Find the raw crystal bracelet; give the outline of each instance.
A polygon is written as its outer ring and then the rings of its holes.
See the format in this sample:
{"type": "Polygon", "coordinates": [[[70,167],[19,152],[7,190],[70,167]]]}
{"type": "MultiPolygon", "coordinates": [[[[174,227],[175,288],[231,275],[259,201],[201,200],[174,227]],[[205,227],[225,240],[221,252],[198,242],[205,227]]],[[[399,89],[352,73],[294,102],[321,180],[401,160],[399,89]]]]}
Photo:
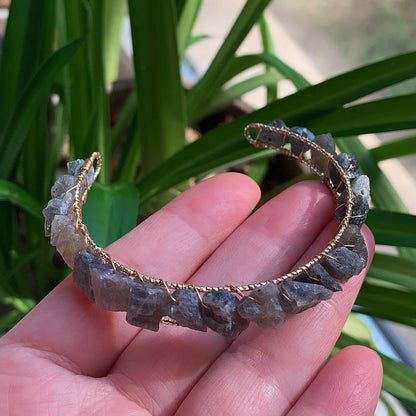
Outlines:
{"type": "Polygon", "coordinates": [[[297,314],[331,297],[333,292],[342,290],[339,282],[344,283],[365,268],[368,256],[366,246],[360,231],[369,210],[370,199],[369,178],[360,174],[356,157],[343,153],[337,154],[331,134],[313,135],[307,128],[298,127],[288,128],[281,120],[276,120],[267,125],[255,123],[246,126],[244,133],[246,139],[256,147],[273,149],[295,158],[317,173],[333,194],[336,203],[335,216],[338,226],[337,233],[322,252],[315,255],[309,262],[282,276],[258,283],[217,287],[197,286],[187,283],[175,283],[144,275],[118,262],[94,243],[82,221],[82,206],[86,201],[88,191],[98,174],[102,163],[100,154],[96,151],[88,160],[79,159],[68,163],[68,174],[59,177],[51,189],[52,198],[43,212],[45,219],[45,233],[73,271],[73,281],[82,292],[101,309],[111,311],[125,311],[127,323],[158,332],[160,322],[174,324],[205,332],[207,327],[227,337],[234,338],[253,321],[261,327],[274,328],[284,323],[287,314],[297,314]]]}

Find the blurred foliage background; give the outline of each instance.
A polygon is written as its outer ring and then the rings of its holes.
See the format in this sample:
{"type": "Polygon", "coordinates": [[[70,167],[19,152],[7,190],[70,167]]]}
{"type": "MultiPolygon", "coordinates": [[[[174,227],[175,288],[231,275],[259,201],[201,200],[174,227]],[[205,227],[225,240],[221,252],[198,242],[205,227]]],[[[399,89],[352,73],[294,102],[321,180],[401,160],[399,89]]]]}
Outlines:
{"type": "MultiPolygon", "coordinates": [[[[104,246],[130,230],[139,219],[149,214],[204,175],[226,169],[241,170],[257,180],[269,198],[291,183],[302,180],[306,175],[288,163],[288,175],[275,176],[276,157],[271,158],[271,152],[253,148],[242,138],[243,127],[250,122],[267,122],[280,117],[289,125],[304,125],[317,134],[332,131],[340,150],[357,155],[362,171],[371,178],[373,207],[367,219],[379,245],[394,246],[393,254],[377,253],[354,309],[361,313],[416,327],[416,255],[416,217],[408,213],[397,192],[379,167],[381,161],[415,154],[416,138],[407,131],[416,127],[416,89],[395,90],[387,97],[377,93],[402,82],[416,80],[416,52],[408,52],[377,61],[378,55],[367,57],[368,64],[313,85],[302,75],[276,56],[272,37],[263,13],[270,0],[246,1],[207,70],[194,85],[184,85],[181,79],[181,66],[186,49],[195,42],[204,42],[204,37],[193,34],[193,27],[201,6],[201,0],[132,0],[128,1],[92,0],[79,1],[15,0],[11,4],[7,26],[2,45],[0,67],[0,300],[3,309],[0,318],[0,331],[4,332],[19,320],[67,274],[68,270],[43,234],[42,209],[50,198],[50,187],[68,160],[88,156],[95,150],[101,151],[105,164],[98,183],[91,191],[85,210],[85,220],[96,242],[104,246]],[[121,95],[116,88],[121,25],[128,13],[132,38],[134,80],[121,95]],[[267,105],[255,110],[234,106],[241,96],[261,86],[267,90],[267,105]],[[396,139],[369,151],[358,137],[361,133],[399,132],[396,139]],[[251,30],[260,30],[263,49],[251,55],[237,55],[237,50],[251,30]],[[278,82],[287,79],[294,87],[295,93],[278,99],[278,82]],[[230,84],[240,73],[262,64],[263,73],[230,84]],[[90,220],[98,203],[101,215],[90,220]]],[[[416,412],[416,376],[413,370],[381,354],[385,372],[383,389],[397,398],[410,409],[416,412]]],[[[339,339],[336,349],[354,343],[375,347],[369,332],[356,322],[353,313],[348,327],[339,339]]],[[[328,30],[332,21],[326,16],[328,30]]]]}

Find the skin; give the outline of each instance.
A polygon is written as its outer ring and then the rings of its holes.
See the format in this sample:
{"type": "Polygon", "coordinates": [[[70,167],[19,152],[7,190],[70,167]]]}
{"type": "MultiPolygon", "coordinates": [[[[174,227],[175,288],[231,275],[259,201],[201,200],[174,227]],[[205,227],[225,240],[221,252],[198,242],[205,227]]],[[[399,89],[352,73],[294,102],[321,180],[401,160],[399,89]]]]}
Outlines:
{"type": "MultiPolygon", "coordinates": [[[[289,316],[285,324],[277,329],[265,330],[253,324],[235,340],[229,340],[209,330],[205,333],[165,325],[156,333],[129,326],[124,319],[124,313],[102,312],[75,288],[70,277],[62,282],[27,316],[0,340],[0,414],[5,415],[220,415],[322,415],[355,416],[373,415],[381,386],[382,370],[378,356],[372,351],[360,346],[347,347],[329,361],[328,357],[344,324],[365,275],[364,271],[343,286],[343,291],[334,294],[332,298],[300,314],[289,316]]],[[[325,186],[315,182],[305,182],[291,187],[248,217],[258,201],[260,193],[256,184],[245,175],[227,173],[207,180],[184,193],[107,249],[114,258],[143,273],[172,281],[209,285],[234,284],[259,281],[282,275],[296,265],[304,263],[323,248],[335,233],[333,200],[325,186]]],[[[374,250],[374,239],[365,225],[363,231],[371,258],[374,250]]]]}

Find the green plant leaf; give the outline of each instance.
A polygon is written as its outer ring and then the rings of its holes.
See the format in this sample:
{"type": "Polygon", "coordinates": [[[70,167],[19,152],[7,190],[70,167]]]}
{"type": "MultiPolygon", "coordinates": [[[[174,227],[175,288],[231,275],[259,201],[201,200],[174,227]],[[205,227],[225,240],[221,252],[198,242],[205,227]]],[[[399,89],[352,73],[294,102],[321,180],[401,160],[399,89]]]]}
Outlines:
{"type": "MultiPolygon", "coordinates": [[[[416,410],[416,373],[405,365],[390,358],[376,350],[375,350],[380,357],[383,365],[383,389],[387,392],[391,394],[404,403],[412,410],[416,410]]],[[[348,346],[360,344],[373,349],[371,345],[362,340],[354,338],[345,334],[341,334],[336,344],[336,350],[339,350],[348,346]]]]}
{"type": "Polygon", "coordinates": [[[39,219],[43,219],[41,212],[42,208],[38,201],[26,191],[15,184],[6,180],[0,178],[0,201],[8,201],[14,204],[19,206],[27,212],[39,219]]]}
{"type": "Polygon", "coordinates": [[[414,154],[416,153],[416,136],[412,136],[404,138],[395,140],[388,143],[382,144],[370,150],[373,158],[379,162],[385,160],[394,158],[398,158],[404,156],[414,154]]]}
{"type": "Polygon", "coordinates": [[[391,287],[387,287],[376,284],[372,281],[365,281],[356,300],[356,304],[358,307],[357,311],[374,316],[393,321],[408,324],[406,325],[416,326],[416,305],[415,300],[416,292],[402,289],[398,289],[391,287]]]}
{"type": "MultiPolygon", "coordinates": [[[[416,53],[409,53],[392,58],[351,71],[302,90],[241,117],[228,124],[220,126],[203,135],[200,139],[179,151],[162,165],[141,179],[138,185],[140,190],[142,201],[185,180],[192,175],[201,174],[215,168],[215,161],[218,160],[217,167],[239,159],[248,157],[259,151],[248,144],[242,137],[244,127],[251,122],[260,122],[267,123],[276,118],[282,118],[289,125],[298,124],[307,126],[324,114],[351,101],[398,82],[416,75],[416,53]]],[[[374,178],[378,178],[380,193],[376,196],[387,204],[394,191],[381,193],[381,185],[393,189],[374,161],[371,167],[375,173],[374,178]]],[[[358,152],[362,146],[366,152],[360,160],[364,160],[369,152],[358,142],[349,140],[344,143],[358,152]]],[[[329,126],[323,131],[315,131],[316,134],[331,131],[333,126],[329,126]]],[[[395,206],[399,207],[400,203],[396,201],[395,206]]],[[[359,129],[353,134],[360,134],[359,129]]],[[[357,155],[355,151],[347,152],[357,155]]],[[[333,130],[334,136],[339,133],[333,130]]],[[[405,205],[401,204],[402,210],[405,205]]]]}
{"type": "Polygon", "coordinates": [[[266,52],[257,54],[245,55],[234,57],[227,72],[226,73],[223,78],[222,82],[223,84],[242,72],[254,66],[261,64],[266,64],[276,69],[284,78],[289,80],[294,84],[297,89],[302,89],[311,85],[303,76],[285,63],[276,56],[266,52]]]}
{"type": "Polygon", "coordinates": [[[184,6],[181,11],[177,26],[178,51],[179,61],[181,62],[183,58],[186,48],[191,44],[192,34],[192,29],[201,6],[203,0],[189,0],[185,2],[184,6]]]}
{"type": "Polygon", "coordinates": [[[104,247],[115,241],[133,228],[136,224],[137,217],[138,195],[137,190],[134,185],[127,183],[115,183],[117,184],[107,185],[95,184],[89,193],[87,202],[83,208],[83,219],[89,230],[90,234],[93,239],[99,246],[104,247]]]}
{"type": "Polygon", "coordinates": [[[376,253],[371,264],[368,274],[368,276],[382,281],[402,286],[407,289],[416,292],[416,278],[415,274],[416,266],[416,258],[414,261],[400,257],[386,254],[376,253]]]}
{"type": "Polygon", "coordinates": [[[150,2],[146,0],[129,0],[129,6],[135,67],[137,98],[137,114],[139,119],[140,137],[142,148],[142,172],[146,173],[152,170],[177,151],[185,144],[185,135],[186,117],[184,103],[184,94],[181,83],[176,40],[176,28],[174,4],[170,1],[158,0],[150,2]]]}
{"type": "Polygon", "coordinates": [[[42,65],[22,93],[15,111],[2,134],[0,142],[4,144],[1,150],[0,157],[0,177],[8,178],[15,164],[29,128],[39,105],[47,96],[53,83],[61,70],[70,60],[75,54],[83,43],[83,39],[77,39],[68,44],[57,51],[42,65]]]}
{"type": "Polygon", "coordinates": [[[276,84],[282,77],[279,73],[274,70],[270,70],[264,73],[254,76],[229,87],[223,91],[221,91],[215,95],[212,99],[198,114],[198,118],[202,118],[214,113],[232,104],[235,100],[239,99],[242,95],[262,86],[271,86],[276,84]]]}
{"type": "Polygon", "coordinates": [[[317,131],[322,131],[331,126],[336,126],[337,135],[342,136],[351,135],[360,130],[361,134],[370,133],[399,130],[413,128],[416,126],[416,114],[414,110],[416,107],[416,94],[410,94],[359,104],[345,108],[339,109],[321,116],[321,117],[312,123],[312,127],[317,131]]]}
{"type": "MultiPolygon", "coordinates": [[[[263,50],[264,52],[275,56],[275,51],[273,39],[268,25],[264,13],[260,18],[258,23],[262,42],[263,50]]],[[[277,83],[274,85],[267,86],[267,90],[266,94],[267,98],[267,103],[274,101],[277,97],[277,83]]],[[[267,64],[265,65],[266,71],[270,70],[270,66],[267,64]]]]}
{"type": "Polygon", "coordinates": [[[416,216],[408,214],[378,210],[370,210],[367,221],[367,224],[371,229],[375,237],[377,244],[401,246],[402,247],[416,247],[416,216]]]}
{"type": "Polygon", "coordinates": [[[112,82],[116,80],[118,75],[120,51],[121,48],[120,43],[121,32],[123,20],[127,12],[127,4],[126,0],[120,0],[116,1],[110,0],[105,0],[101,6],[104,10],[104,25],[105,29],[102,34],[104,60],[105,66],[105,70],[104,70],[106,82],[112,82]]]}
{"type": "Polygon", "coordinates": [[[190,91],[187,98],[187,103],[188,119],[193,120],[194,116],[218,88],[221,84],[222,80],[222,76],[227,70],[237,49],[248,33],[258,20],[270,0],[259,0],[257,1],[246,1],[244,6],[219,50],[204,75],[194,87],[190,91]]]}

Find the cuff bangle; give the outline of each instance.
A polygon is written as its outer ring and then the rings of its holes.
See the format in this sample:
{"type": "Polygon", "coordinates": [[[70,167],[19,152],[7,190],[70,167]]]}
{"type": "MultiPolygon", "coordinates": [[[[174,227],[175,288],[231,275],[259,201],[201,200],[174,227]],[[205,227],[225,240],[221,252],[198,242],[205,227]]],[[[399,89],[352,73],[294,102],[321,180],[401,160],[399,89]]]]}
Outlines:
{"type": "Polygon", "coordinates": [[[86,201],[88,192],[99,173],[102,163],[101,155],[96,151],[86,160],[79,159],[68,163],[68,173],[58,178],[50,190],[52,198],[43,212],[45,219],[45,233],[66,262],[73,270],[73,281],[90,301],[95,301],[100,309],[111,311],[125,311],[127,323],[157,332],[161,323],[168,323],[206,332],[208,327],[226,337],[233,338],[246,329],[251,321],[264,328],[275,328],[284,322],[287,314],[297,314],[316,305],[321,301],[329,299],[334,292],[343,290],[339,283],[344,283],[366,267],[368,258],[366,246],[360,230],[366,219],[370,202],[370,189],[368,177],[360,174],[356,157],[345,153],[336,153],[334,141],[330,133],[316,136],[304,127],[288,127],[280,120],[274,120],[270,124],[252,123],[245,127],[244,136],[255,147],[271,149],[295,158],[316,173],[332,193],[336,204],[334,215],[338,225],[336,234],[326,247],[305,264],[282,276],[271,276],[269,280],[241,285],[198,286],[187,283],[176,283],[145,275],[122,264],[93,242],[82,219],[82,206],[86,201]]]}

